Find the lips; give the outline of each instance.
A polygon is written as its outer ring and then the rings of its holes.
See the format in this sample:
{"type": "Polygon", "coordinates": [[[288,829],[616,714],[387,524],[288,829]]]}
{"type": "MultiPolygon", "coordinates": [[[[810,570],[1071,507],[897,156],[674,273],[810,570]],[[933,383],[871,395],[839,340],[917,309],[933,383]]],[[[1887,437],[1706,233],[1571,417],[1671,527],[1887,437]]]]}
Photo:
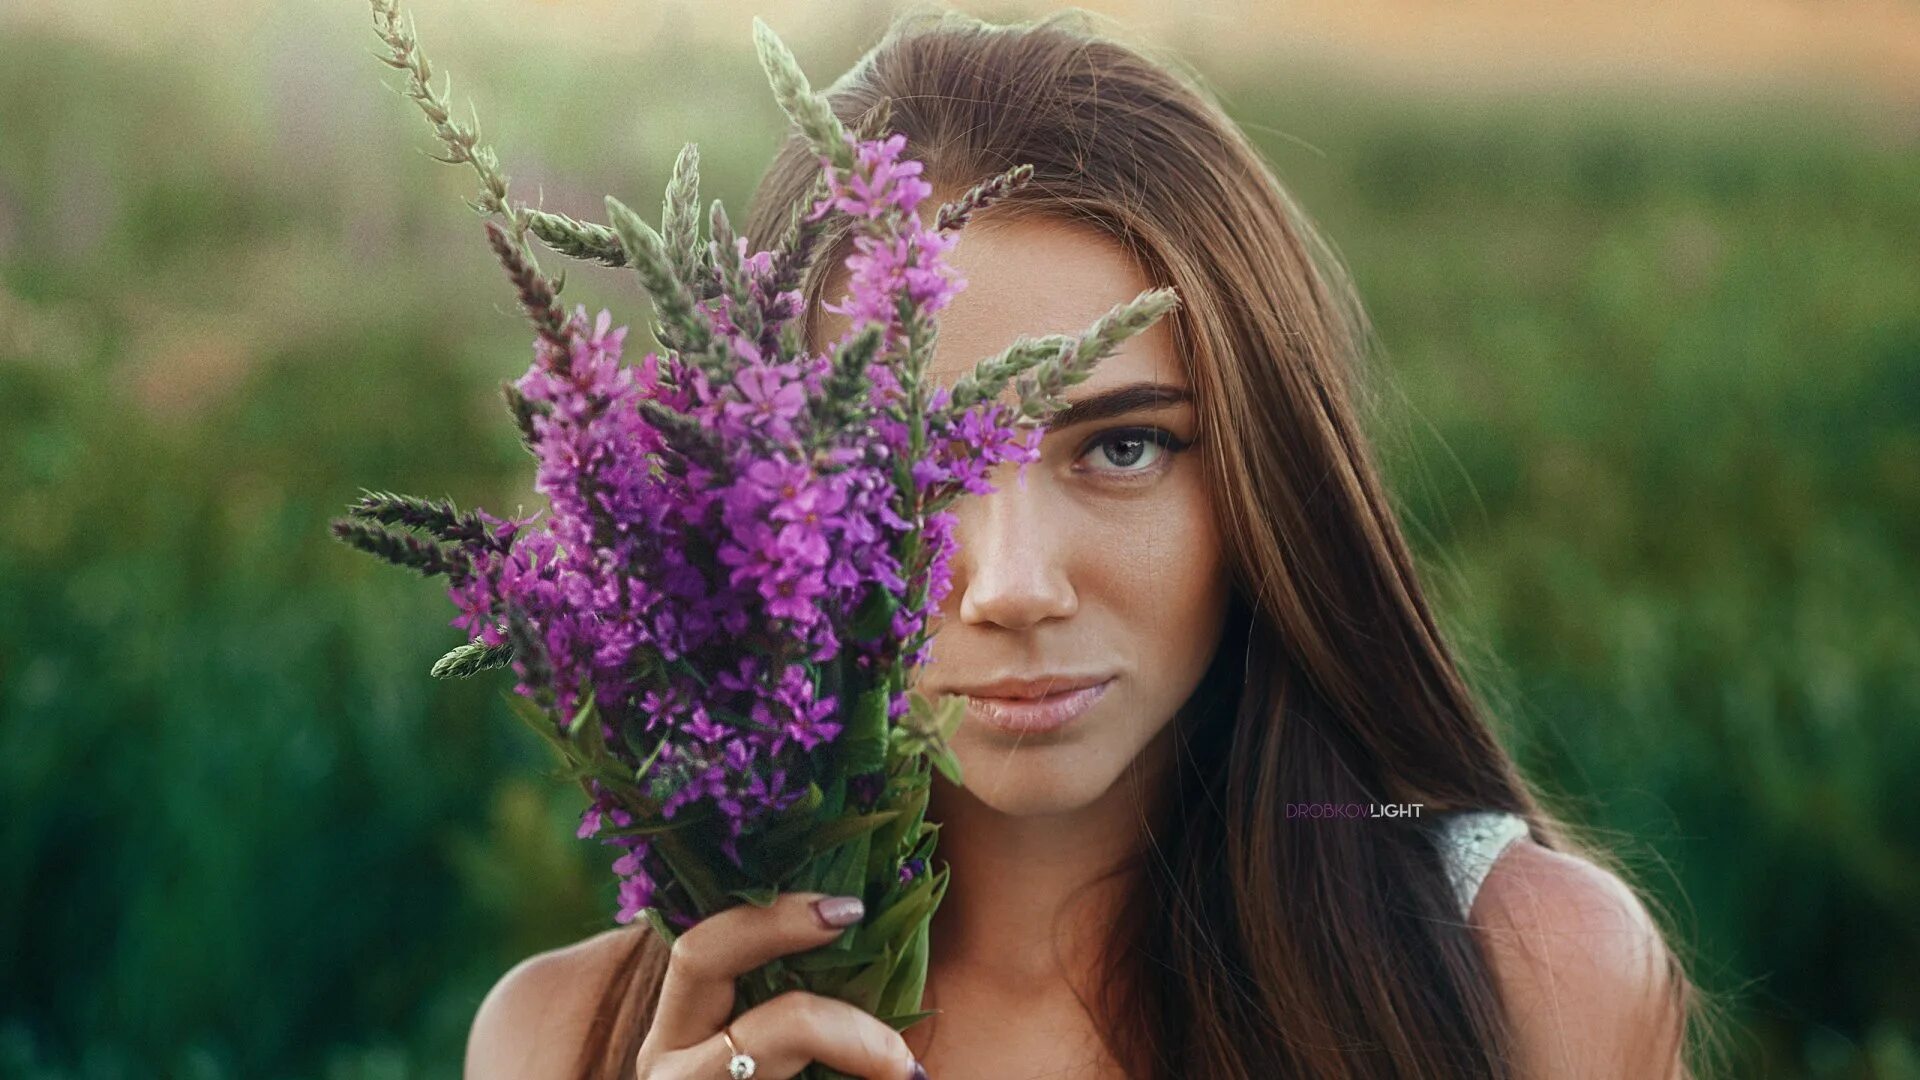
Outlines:
{"type": "Polygon", "coordinates": [[[1079,685],[1061,686],[1054,692],[1037,695],[1033,691],[1044,689],[1044,685],[1032,681],[995,683],[980,687],[976,691],[1026,690],[1028,697],[994,696],[981,692],[970,691],[967,696],[967,720],[1008,734],[1027,735],[1044,733],[1062,729],[1084,714],[1103,697],[1114,681],[1111,676],[1093,681],[1083,679],[1071,680],[1079,685]]]}
{"type": "Polygon", "coordinates": [[[1008,700],[1029,700],[1058,695],[1095,686],[1109,680],[1112,676],[1104,674],[1083,675],[1052,674],[1033,677],[1002,679],[989,683],[966,687],[955,687],[953,692],[976,698],[986,698],[1008,700]]]}

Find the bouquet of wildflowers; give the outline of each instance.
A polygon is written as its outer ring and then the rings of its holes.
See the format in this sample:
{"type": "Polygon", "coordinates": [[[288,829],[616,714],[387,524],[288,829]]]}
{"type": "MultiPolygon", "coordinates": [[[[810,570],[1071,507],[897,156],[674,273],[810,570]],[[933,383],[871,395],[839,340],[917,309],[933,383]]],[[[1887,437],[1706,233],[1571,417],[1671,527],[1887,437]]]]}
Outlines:
{"type": "Polygon", "coordinates": [[[389,0],[373,0],[377,28],[454,162],[478,171],[487,236],[535,329],[532,366],[504,389],[510,411],[533,458],[545,513],[505,519],[438,500],[368,492],[333,529],[344,542],[428,576],[443,576],[467,641],[433,667],[441,678],[512,668],[511,708],[555,748],[590,800],[579,831],[617,849],[618,922],[644,918],[665,939],[735,901],[767,903],[782,889],[862,896],[869,917],[828,947],[778,961],[743,982],[741,1010],[796,986],[853,1002],[901,1029],[920,1019],[930,920],[948,881],[931,863],[938,826],[924,819],[932,770],[962,781],[948,746],[965,699],[926,700],[913,689],[949,579],[954,499],[985,491],[994,465],[1037,460],[1040,423],[1099,360],[1173,307],[1171,290],[1153,289],[1105,314],[1082,334],[1023,338],[947,388],[925,379],[938,313],[965,284],[943,260],[970,215],[1026,182],[1031,167],[1019,166],[971,190],[926,221],[917,208],[932,191],[898,133],[883,137],[885,109],[848,131],[770,29],[755,19],[756,46],[779,103],[819,157],[819,183],[774,250],[750,252],[716,199],[701,230],[695,146],[678,157],[658,230],[612,197],[605,226],[510,203],[494,154],[449,113],[411,30],[389,0]],[[658,348],[633,361],[608,313],[566,312],[536,261],[528,235],[560,254],[633,268],[653,307],[658,348]],[[830,309],[849,318],[848,332],[817,355],[804,341],[801,283],[834,215],[850,218],[849,291],[830,309]]]}

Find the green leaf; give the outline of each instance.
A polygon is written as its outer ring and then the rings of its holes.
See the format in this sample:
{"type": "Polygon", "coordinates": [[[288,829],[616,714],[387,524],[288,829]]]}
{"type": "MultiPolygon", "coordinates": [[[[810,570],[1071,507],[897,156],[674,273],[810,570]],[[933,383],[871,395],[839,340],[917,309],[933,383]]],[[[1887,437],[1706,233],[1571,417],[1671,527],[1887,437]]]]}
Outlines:
{"type": "Polygon", "coordinates": [[[823,819],[837,817],[841,815],[846,805],[847,784],[844,776],[832,778],[827,787],[823,788],[821,798],[815,815],[823,819]]]}
{"type": "Polygon", "coordinates": [[[967,700],[964,695],[942,695],[940,700],[933,708],[933,726],[942,740],[950,740],[958,730],[966,712],[967,700]]]}
{"type": "Polygon", "coordinates": [[[898,602],[889,589],[877,583],[871,586],[867,595],[853,614],[848,624],[850,634],[857,639],[871,639],[879,637],[889,630],[893,616],[898,609],[898,602]]]}
{"type": "Polygon", "coordinates": [[[857,935],[861,944],[871,947],[886,941],[902,938],[917,921],[926,919],[931,913],[934,896],[935,875],[929,874],[914,880],[907,890],[868,922],[860,926],[857,935]]]}
{"type": "Polygon", "coordinates": [[[678,934],[666,920],[659,909],[652,907],[645,907],[639,913],[640,917],[644,920],[660,940],[665,943],[670,944],[677,939],[678,934]]]}
{"type": "Polygon", "coordinates": [[[877,1017],[891,1026],[897,1031],[903,1031],[922,1020],[929,1018],[938,1014],[940,1010],[934,1009],[877,1017]]]}
{"type": "Polygon", "coordinates": [[[868,834],[898,817],[899,810],[887,810],[858,816],[842,818],[825,823],[808,838],[809,845],[816,855],[822,855],[851,840],[868,834]]]}
{"type": "Polygon", "coordinates": [[[919,1006],[924,993],[928,959],[928,927],[923,921],[909,934],[906,946],[881,996],[877,1011],[889,1013],[911,1006],[919,1006]]]}
{"type": "MultiPolygon", "coordinates": [[[[833,895],[865,896],[865,880],[870,834],[864,832],[837,846],[820,862],[816,885],[810,891],[818,891],[833,895]]],[[[843,949],[851,947],[851,935],[846,935],[834,946],[843,949]]]]}
{"type": "Polygon", "coordinates": [[[730,890],[727,895],[737,898],[761,908],[770,907],[775,901],[779,894],[778,890],[772,886],[755,886],[730,890]]]}
{"type": "Polygon", "coordinates": [[[625,826],[602,828],[595,837],[614,838],[649,837],[675,832],[699,823],[705,818],[688,813],[680,815],[672,819],[625,826]]]}
{"type": "Polygon", "coordinates": [[[758,833],[758,846],[765,850],[778,852],[798,848],[804,858],[807,839],[817,826],[816,816],[823,796],[817,783],[810,783],[803,797],[776,818],[772,824],[764,827],[758,833]]]}
{"type": "Polygon", "coordinates": [[[818,813],[824,802],[824,793],[817,782],[810,782],[804,794],[789,810],[790,813],[806,815],[810,816],[818,813]]]}
{"type": "Polygon", "coordinates": [[[858,697],[836,742],[838,753],[837,762],[844,776],[855,776],[878,771],[885,768],[888,742],[888,716],[889,696],[887,690],[883,687],[864,692],[858,697]]]}
{"type": "Polygon", "coordinates": [[[893,792],[894,811],[898,816],[875,832],[869,858],[868,877],[873,879],[881,878],[896,866],[910,837],[917,838],[929,795],[928,786],[921,784],[902,792],[893,792]]]}
{"type": "Polygon", "coordinates": [[[931,726],[934,714],[933,710],[926,697],[916,690],[909,694],[908,718],[916,722],[913,726],[920,730],[931,726]]]}
{"type": "Polygon", "coordinates": [[[812,973],[846,969],[863,966],[884,959],[884,949],[874,949],[870,950],[823,948],[784,958],[787,966],[794,971],[812,973]]]}
{"type": "Polygon", "coordinates": [[[964,786],[960,764],[950,749],[942,748],[929,753],[929,758],[933,765],[952,783],[957,786],[964,786]]]}
{"type": "Polygon", "coordinates": [[[649,772],[667,745],[667,740],[663,737],[656,744],[654,748],[641,762],[634,770],[634,779],[636,783],[644,783],[649,772]]]}
{"type": "Polygon", "coordinates": [[[594,693],[590,691],[586,696],[567,726],[568,736],[577,738],[588,717],[594,713],[595,709],[594,693]]]}
{"type": "MultiPolygon", "coordinates": [[[[582,750],[582,758],[597,765],[607,760],[613,760],[607,750],[601,723],[599,719],[593,691],[589,691],[566,727],[567,739],[582,750]]],[[[619,779],[624,782],[626,777],[620,774],[619,779]]],[[[622,766],[620,773],[625,773],[622,766]]]]}
{"type": "Polygon", "coordinates": [[[890,945],[884,948],[882,959],[866,968],[845,983],[841,989],[841,997],[870,1013],[876,1012],[880,997],[892,975],[897,955],[896,950],[890,945]]]}
{"type": "Polygon", "coordinates": [[[714,875],[713,867],[703,858],[701,853],[684,842],[677,831],[656,835],[651,850],[660,856],[667,865],[672,877],[685,889],[692,900],[697,914],[702,916],[711,915],[721,908],[724,895],[714,875]]]}
{"type": "Polygon", "coordinates": [[[920,826],[920,831],[912,850],[906,857],[921,859],[925,864],[930,866],[934,851],[937,845],[938,834],[941,827],[939,823],[923,822],[920,826]]]}
{"type": "Polygon", "coordinates": [[[572,748],[559,732],[553,715],[550,710],[523,696],[507,691],[502,694],[511,712],[544,740],[555,747],[564,760],[572,760],[572,748]]]}

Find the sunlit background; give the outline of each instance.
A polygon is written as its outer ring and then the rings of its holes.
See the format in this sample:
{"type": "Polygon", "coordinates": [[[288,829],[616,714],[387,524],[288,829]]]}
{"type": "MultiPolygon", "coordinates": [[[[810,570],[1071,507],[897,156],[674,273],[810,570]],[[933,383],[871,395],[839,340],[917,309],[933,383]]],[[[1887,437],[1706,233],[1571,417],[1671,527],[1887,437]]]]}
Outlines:
{"type": "MultiPolygon", "coordinates": [[[[500,680],[435,684],[426,669],[459,638],[441,589],[338,546],[325,525],[365,485],[508,509],[535,501],[497,386],[526,368],[531,336],[468,208],[472,174],[433,162],[429,129],[379,62],[367,8],[350,0],[6,0],[0,15],[0,1077],[453,1077],[479,996],[516,959],[605,927],[614,908],[605,857],[571,833],[581,801],[500,705],[500,680]]],[[[1386,347],[1377,431],[1434,593],[1521,759],[1577,820],[1608,831],[1692,951],[1695,975],[1730,1011],[1728,1077],[1901,1078],[1920,1069],[1920,326],[1920,7],[1904,2],[1328,2],[1098,5],[1120,31],[1185,58],[1205,77],[1351,264],[1386,347]]],[[[825,84],[877,37],[889,3],[422,0],[412,5],[426,52],[478,115],[520,197],[597,220],[604,194],[655,207],[675,151],[698,140],[707,192],[740,209],[784,128],[750,48],[750,16],[763,15],[825,84]]],[[[621,272],[574,268],[564,298],[644,326],[637,287],[621,272]]],[[[1015,19],[1044,7],[962,5],[985,17],[1015,19]]]]}

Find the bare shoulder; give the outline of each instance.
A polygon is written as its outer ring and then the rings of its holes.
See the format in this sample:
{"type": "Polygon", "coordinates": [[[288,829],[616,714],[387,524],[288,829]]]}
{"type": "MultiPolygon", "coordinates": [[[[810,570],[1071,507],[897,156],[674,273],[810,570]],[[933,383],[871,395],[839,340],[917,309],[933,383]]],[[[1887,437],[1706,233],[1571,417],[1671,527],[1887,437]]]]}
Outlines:
{"type": "Polygon", "coordinates": [[[509,970],[489,991],[476,1012],[469,1035],[464,1074],[467,1080],[488,1080],[511,1077],[526,1080],[570,1078],[603,986],[648,931],[638,925],[608,930],[575,943],[526,958],[509,970]]]}
{"type": "Polygon", "coordinates": [[[1616,875],[1580,857],[1554,851],[1524,837],[1511,844],[1494,864],[1474,901],[1470,919],[1484,943],[1515,1029],[1523,1076],[1583,1078],[1663,1078],[1681,1076],[1679,1046],[1682,1023],[1664,937],[1638,897],[1616,875]]]}

